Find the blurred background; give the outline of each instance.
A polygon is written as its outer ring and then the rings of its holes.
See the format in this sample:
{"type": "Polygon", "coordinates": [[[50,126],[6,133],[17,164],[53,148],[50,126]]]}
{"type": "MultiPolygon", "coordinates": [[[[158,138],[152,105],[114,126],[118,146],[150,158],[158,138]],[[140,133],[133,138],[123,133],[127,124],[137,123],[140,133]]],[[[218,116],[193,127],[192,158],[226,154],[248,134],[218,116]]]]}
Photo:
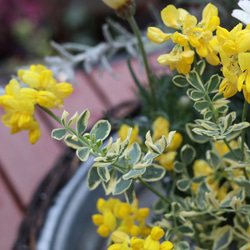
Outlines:
{"type": "MultiPolygon", "coordinates": [[[[39,63],[43,64],[43,57],[57,55],[57,53],[50,44],[51,41],[61,44],[67,42],[73,42],[88,45],[95,45],[104,40],[102,30],[102,26],[108,17],[118,22],[129,29],[127,23],[116,16],[113,11],[103,4],[101,0],[0,0],[0,85],[4,86],[9,81],[11,74],[15,74],[16,68],[33,63],[39,63]]],[[[53,163],[55,159],[51,159],[45,163],[42,162],[48,158],[47,151],[51,151],[49,157],[54,156],[55,147],[57,147],[57,156],[63,153],[63,149],[53,145],[53,150],[49,149],[54,142],[48,141],[50,139],[50,132],[44,135],[43,141],[32,147],[25,142],[22,137],[9,136],[9,129],[4,128],[3,124],[0,124],[0,137],[2,141],[2,148],[0,147],[0,161],[0,250],[9,250],[15,241],[18,229],[36,187],[48,171],[53,168],[53,163]],[[20,160],[15,167],[13,161],[15,157],[20,160]],[[27,151],[30,153],[27,158],[27,151]]],[[[236,8],[238,0],[216,0],[211,1],[203,0],[135,0],[137,7],[135,18],[141,30],[145,30],[148,26],[153,25],[162,24],[159,12],[168,4],[173,4],[178,8],[182,7],[190,11],[190,13],[196,15],[199,21],[201,18],[201,10],[209,1],[218,7],[221,20],[221,26],[230,29],[238,22],[231,15],[232,10],[236,8]]],[[[96,101],[93,105],[103,108],[103,104],[96,101]]],[[[93,98],[90,94],[89,98],[93,98]]]]}
{"type": "MultiPolygon", "coordinates": [[[[107,7],[99,0],[24,0],[19,1],[13,0],[0,0],[0,72],[1,76],[7,75],[12,71],[15,66],[25,64],[30,61],[40,61],[44,56],[53,55],[54,52],[50,44],[51,39],[58,43],[71,42],[76,42],[89,45],[93,45],[103,40],[102,31],[102,25],[107,17],[111,17],[116,20],[118,20],[113,11],[107,7]]],[[[177,0],[173,1],[165,0],[137,0],[137,9],[136,18],[141,29],[145,29],[147,25],[161,19],[156,11],[160,10],[165,6],[170,3],[174,4],[178,7],[183,7],[189,9],[192,14],[199,13],[201,8],[209,1],[203,0],[177,0]]],[[[219,9],[222,25],[230,28],[237,22],[227,14],[237,7],[237,1],[218,0],[220,1],[213,1],[219,9]]]]}

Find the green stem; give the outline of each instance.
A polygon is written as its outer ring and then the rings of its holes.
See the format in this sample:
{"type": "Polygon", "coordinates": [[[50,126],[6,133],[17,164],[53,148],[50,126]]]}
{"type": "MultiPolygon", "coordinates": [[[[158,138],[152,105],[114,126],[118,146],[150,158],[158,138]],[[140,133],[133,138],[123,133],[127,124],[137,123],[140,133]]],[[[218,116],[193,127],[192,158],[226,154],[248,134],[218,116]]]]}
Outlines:
{"type": "Polygon", "coordinates": [[[151,72],[149,66],[147,56],[145,51],[144,46],[142,41],[140,32],[136,22],[133,16],[131,16],[127,19],[138,41],[138,45],[142,56],[143,58],[145,68],[149,84],[151,92],[152,97],[152,101],[153,109],[154,111],[156,108],[156,100],[154,84],[151,72]]]}
{"type": "Polygon", "coordinates": [[[238,156],[232,148],[226,139],[227,138],[223,139],[224,143],[226,144],[228,148],[235,158],[236,160],[240,160],[238,156]]]}
{"type": "MultiPolygon", "coordinates": [[[[244,129],[242,129],[241,134],[241,160],[244,161],[244,150],[245,152],[244,148],[245,140],[246,128],[244,129]]],[[[242,122],[245,122],[247,119],[248,103],[245,99],[244,103],[242,115],[242,122]]],[[[246,179],[249,180],[249,178],[247,172],[245,168],[243,168],[243,172],[246,179]]]]}
{"type": "MultiPolygon", "coordinates": [[[[244,149],[245,137],[245,133],[246,129],[242,129],[241,134],[242,141],[241,142],[241,159],[243,162],[244,158],[244,149]]],[[[244,102],[242,117],[242,122],[245,122],[247,117],[248,104],[246,100],[244,102]]]]}
{"type": "Polygon", "coordinates": [[[171,201],[156,190],[146,182],[144,181],[140,178],[138,178],[139,182],[147,188],[152,192],[155,194],[164,201],[168,204],[170,205],[171,203],[171,201]]]}

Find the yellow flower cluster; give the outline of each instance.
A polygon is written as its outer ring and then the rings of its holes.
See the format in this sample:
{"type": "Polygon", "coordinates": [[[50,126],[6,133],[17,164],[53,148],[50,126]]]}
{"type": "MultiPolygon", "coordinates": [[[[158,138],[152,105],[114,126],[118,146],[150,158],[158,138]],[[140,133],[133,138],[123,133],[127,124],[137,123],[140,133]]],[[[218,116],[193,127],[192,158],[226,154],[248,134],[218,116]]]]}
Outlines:
{"type": "Polygon", "coordinates": [[[139,236],[144,237],[148,235],[150,231],[150,228],[146,226],[145,221],[149,214],[150,210],[147,208],[138,208],[137,200],[133,206],[132,206],[125,202],[121,202],[119,199],[109,198],[107,201],[100,197],[97,202],[97,209],[100,214],[94,214],[92,217],[93,223],[98,227],[97,231],[99,235],[103,237],[107,237],[114,231],[124,232],[125,233],[132,236],[139,236]]]}
{"type": "Polygon", "coordinates": [[[234,95],[239,91],[239,92],[243,91],[244,96],[248,103],[250,103],[250,52],[249,54],[250,46],[250,24],[244,29],[242,29],[242,24],[240,23],[234,27],[231,31],[229,31],[219,26],[216,33],[217,37],[217,49],[221,58],[221,62],[223,66],[222,71],[225,78],[223,80],[220,85],[220,93],[224,93],[224,97],[228,98],[234,95]]]}
{"type": "MultiPolygon", "coordinates": [[[[157,158],[156,160],[167,170],[173,170],[174,161],[178,152],[175,151],[179,149],[181,145],[183,140],[182,135],[178,132],[176,132],[171,143],[170,144],[166,149],[166,153],[164,153],[157,158]]],[[[169,121],[165,118],[161,116],[154,121],[153,126],[153,139],[156,140],[160,138],[164,135],[168,137],[170,126],[170,125],[169,121]]]]}
{"type": "Polygon", "coordinates": [[[164,33],[161,29],[154,27],[149,27],[147,35],[150,40],[156,43],[162,43],[170,39],[177,44],[170,53],[161,55],[157,59],[160,64],[165,65],[169,65],[172,71],[176,68],[179,73],[186,74],[190,71],[194,58],[194,52],[193,48],[195,48],[197,53],[201,58],[205,58],[212,65],[218,65],[220,61],[217,52],[214,48],[214,37],[213,33],[221,22],[218,16],[218,9],[213,5],[209,3],[204,9],[202,15],[202,19],[198,24],[196,17],[192,15],[184,9],[169,5],[161,11],[161,17],[165,26],[179,30],[173,33],[164,33]]]}
{"type": "Polygon", "coordinates": [[[36,120],[34,115],[35,109],[35,105],[37,104],[49,109],[62,107],[63,103],[63,99],[70,95],[73,90],[71,84],[65,83],[58,83],[53,77],[53,73],[44,66],[42,65],[32,65],[29,70],[18,70],[18,76],[21,82],[29,86],[21,88],[19,82],[15,79],[10,80],[9,84],[5,88],[5,94],[0,97],[0,104],[4,109],[6,113],[1,117],[2,121],[6,126],[11,128],[11,134],[17,133],[23,130],[29,130],[29,139],[32,144],[36,143],[39,139],[41,135],[41,132],[39,124],[36,120]]]}
{"type": "MultiPolygon", "coordinates": [[[[223,200],[227,194],[230,189],[230,188],[235,189],[239,187],[236,183],[232,182],[229,183],[228,181],[222,183],[222,185],[221,186],[221,182],[224,178],[223,174],[218,174],[221,172],[213,170],[210,166],[206,161],[201,159],[197,159],[194,163],[193,168],[194,175],[195,177],[202,176],[206,176],[206,182],[213,192],[217,197],[219,201],[223,200]]],[[[221,141],[217,141],[219,142],[215,142],[215,147],[217,151],[221,157],[228,152],[229,152],[229,149],[225,143],[221,141]]],[[[236,177],[242,175],[242,171],[238,170],[236,170],[232,171],[232,174],[236,177]]],[[[231,141],[229,146],[235,150],[238,146],[236,141],[231,141]]],[[[194,183],[192,183],[192,186],[195,193],[197,193],[199,185],[200,184],[194,183]]]]}
{"type": "Polygon", "coordinates": [[[173,244],[169,241],[163,241],[161,244],[159,240],[164,236],[164,230],[157,226],[154,227],[153,227],[150,233],[145,239],[140,238],[133,236],[135,237],[130,238],[129,235],[123,232],[116,231],[114,232],[113,233],[111,238],[114,243],[107,249],[110,250],[174,250],[174,248],[173,244]]]}

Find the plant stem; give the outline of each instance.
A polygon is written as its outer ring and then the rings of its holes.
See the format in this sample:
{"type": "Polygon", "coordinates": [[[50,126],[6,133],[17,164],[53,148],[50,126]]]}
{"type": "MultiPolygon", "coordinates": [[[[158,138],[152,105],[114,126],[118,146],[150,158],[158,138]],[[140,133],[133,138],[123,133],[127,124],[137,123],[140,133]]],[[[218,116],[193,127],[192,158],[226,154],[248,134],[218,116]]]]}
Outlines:
{"type": "Polygon", "coordinates": [[[144,181],[140,178],[138,178],[139,182],[147,188],[152,192],[155,194],[164,201],[169,204],[171,204],[171,201],[167,198],[161,194],[147,183],[147,182],[144,181]]]}
{"type": "MultiPolygon", "coordinates": [[[[241,160],[244,161],[244,150],[245,152],[244,148],[245,140],[246,128],[244,129],[242,129],[241,134],[241,160]]],[[[243,109],[242,116],[242,122],[245,122],[247,119],[248,103],[245,98],[243,109]]],[[[249,180],[249,178],[247,172],[245,168],[243,168],[244,175],[247,180],[249,180]]]]}
{"type": "MultiPolygon", "coordinates": [[[[243,162],[244,158],[244,149],[245,137],[245,133],[246,129],[242,129],[241,134],[241,140],[242,138],[241,145],[241,159],[243,162]]],[[[242,122],[245,122],[246,120],[247,115],[248,105],[247,101],[245,99],[244,103],[242,115],[242,122]]]]}
{"type": "Polygon", "coordinates": [[[156,100],[154,84],[151,72],[149,66],[146,53],[144,47],[139,29],[135,20],[133,16],[131,16],[127,19],[138,41],[138,44],[141,54],[143,58],[145,68],[149,84],[151,92],[153,109],[154,111],[156,108],[156,100]]]}

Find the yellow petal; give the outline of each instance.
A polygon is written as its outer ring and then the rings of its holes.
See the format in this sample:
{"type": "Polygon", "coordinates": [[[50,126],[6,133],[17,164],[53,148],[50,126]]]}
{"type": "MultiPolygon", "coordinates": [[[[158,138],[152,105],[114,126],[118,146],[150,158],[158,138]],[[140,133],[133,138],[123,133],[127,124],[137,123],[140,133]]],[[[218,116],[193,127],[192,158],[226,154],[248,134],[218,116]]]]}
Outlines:
{"type": "Polygon", "coordinates": [[[224,28],[223,28],[219,26],[218,26],[216,31],[216,35],[219,42],[223,42],[223,41],[227,40],[230,34],[230,32],[224,28]]]}
{"type": "Polygon", "coordinates": [[[162,32],[159,28],[153,27],[148,27],[148,30],[147,35],[150,40],[156,43],[162,43],[170,39],[171,38],[171,34],[169,34],[162,32]]]}
{"type": "Polygon", "coordinates": [[[175,32],[172,36],[172,38],[173,42],[179,44],[181,46],[187,46],[188,44],[188,38],[187,36],[182,34],[178,32],[175,32]]]}
{"type": "Polygon", "coordinates": [[[250,53],[241,53],[238,55],[238,59],[240,67],[242,71],[249,70],[250,70],[250,53]]]}
{"type": "Polygon", "coordinates": [[[178,18],[179,20],[179,15],[178,11],[174,5],[169,5],[161,11],[161,17],[164,23],[167,27],[170,27],[178,29],[179,27],[178,18]]]}
{"type": "Polygon", "coordinates": [[[245,80],[246,76],[246,72],[244,73],[242,73],[239,77],[237,83],[237,87],[238,91],[241,91],[243,87],[243,84],[245,80]]]}

